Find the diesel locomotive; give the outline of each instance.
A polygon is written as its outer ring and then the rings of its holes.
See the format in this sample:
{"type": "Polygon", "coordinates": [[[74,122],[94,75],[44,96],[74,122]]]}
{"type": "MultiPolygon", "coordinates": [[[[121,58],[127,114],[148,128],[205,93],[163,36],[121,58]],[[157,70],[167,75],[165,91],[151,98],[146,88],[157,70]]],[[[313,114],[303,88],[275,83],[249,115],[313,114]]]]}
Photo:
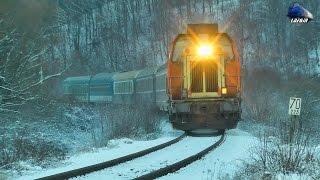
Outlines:
{"type": "Polygon", "coordinates": [[[235,128],[241,115],[241,100],[240,61],[234,41],[225,33],[218,33],[218,24],[189,24],[185,34],[179,34],[173,41],[169,57],[166,64],[159,66],[146,68],[141,70],[115,73],[103,73],[92,76],[70,77],[64,80],[63,85],[63,90],[64,96],[79,102],[102,103],[127,104],[148,104],[157,106],[159,109],[168,113],[170,121],[174,128],[186,131],[201,129],[210,129],[221,130],[235,128]]]}

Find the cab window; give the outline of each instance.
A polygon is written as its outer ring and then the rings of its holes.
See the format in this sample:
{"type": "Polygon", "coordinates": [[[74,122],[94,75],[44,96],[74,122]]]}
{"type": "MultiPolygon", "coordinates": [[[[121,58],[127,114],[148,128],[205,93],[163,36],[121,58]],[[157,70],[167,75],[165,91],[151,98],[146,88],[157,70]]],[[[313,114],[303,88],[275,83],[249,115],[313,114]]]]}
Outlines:
{"type": "Polygon", "coordinates": [[[172,61],[175,62],[179,61],[184,52],[187,46],[188,47],[190,44],[190,40],[187,38],[179,38],[176,42],[174,46],[173,52],[172,55],[172,61]]]}
{"type": "Polygon", "coordinates": [[[229,39],[225,34],[222,34],[220,37],[219,41],[220,45],[222,48],[225,54],[227,59],[234,59],[234,53],[232,47],[232,42],[230,41],[230,37],[229,39]]]}

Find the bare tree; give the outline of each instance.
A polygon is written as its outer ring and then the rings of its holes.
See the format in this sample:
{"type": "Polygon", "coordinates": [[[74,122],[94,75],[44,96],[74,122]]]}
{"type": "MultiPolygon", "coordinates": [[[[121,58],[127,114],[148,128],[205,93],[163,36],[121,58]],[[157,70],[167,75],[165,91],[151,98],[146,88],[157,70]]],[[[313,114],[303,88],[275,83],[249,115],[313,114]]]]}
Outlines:
{"type": "MultiPolygon", "coordinates": [[[[37,99],[40,94],[39,88],[48,81],[59,76],[66,70],[65,66],[60,67],[56,72],[48,72],[51,64],[48,60],[48,56],[49,50],[47,41],[50,35],[47,30],[50,28],[50,24],[44,23],[41,24],[39,18],[39,24],[36,24],[38,28],[21,27],[20,16],[15,16],[10,10],[10,4],[1,4],[9,6],[8,11],[0,16],[0,42],[0,86],[0,113],[7,112],[11,112],[18,113],[21,106],[30,101],[37,99]]],[[[29,15],[33,18],[33,13],[30,14],[30,9],[26,8],[25,15],[29,15]]],[[[42,12],[44,7],[42,5],[38,12],[42,12]]],[[[42,17],[51,17],[44,13],[42,17]]],[[[31,19],[26,18],[25,21],[31,22],[31,19]]]]}

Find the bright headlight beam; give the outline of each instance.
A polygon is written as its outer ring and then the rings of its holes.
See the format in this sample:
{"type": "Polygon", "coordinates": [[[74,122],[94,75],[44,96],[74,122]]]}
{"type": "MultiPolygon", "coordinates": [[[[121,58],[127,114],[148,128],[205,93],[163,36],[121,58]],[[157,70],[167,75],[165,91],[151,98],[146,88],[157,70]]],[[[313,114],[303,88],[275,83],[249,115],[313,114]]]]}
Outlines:
{"type": "Polygon", "coordinates": [[[200,45],[202,46],[198,47],[198,55],[201,56],[209,56],[213,54],[213,47],[210,45],[200,45]]]}

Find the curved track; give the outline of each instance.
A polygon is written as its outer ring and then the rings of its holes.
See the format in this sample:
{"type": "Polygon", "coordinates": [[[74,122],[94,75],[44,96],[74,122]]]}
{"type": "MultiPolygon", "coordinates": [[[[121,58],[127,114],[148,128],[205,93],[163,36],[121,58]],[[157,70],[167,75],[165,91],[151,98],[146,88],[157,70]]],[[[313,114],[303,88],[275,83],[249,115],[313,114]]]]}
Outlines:
{"type": "Polygon", "coordinates": [[[215,149],[223,143],[225,139],[225,135],[224,133],[218,141],[207,148],[196,154],[184,159],[180,161],[165,167],[151,172],[147,174],[134,178],[137,180],[154,179],[167,175],[167,174],[175,172],[184,167],[201,158],[207,154],[211,151],[215,149]]]}
{"type": "Polygon", "coordinates": [[[192,137],[188,136],[179,142],[160,150],[130,161],[99,171],[88,174],[85,176],[79,176],[75,179],[81,180],[80,179],[143,179],[154,179],[176,171],[199,159],[208,153],[212,150],[218,147],[224,140],[224,135],[216,137],[192,137]]]}
{"type": "Polygon", "coordinates": [[[162,144],[149,148],[145,150],[141,151],[131,154],[115,159],[97,164],[81,168],[52,175],[36,179],[39,180],[48,180],[63,179],[67,179],[75,177],[80,176],[97,171],[118,165],[146,155],[159,150],[165,148],[182,140],[186,135],[187,134],[184,134],[172,140],[162,144]]]}

